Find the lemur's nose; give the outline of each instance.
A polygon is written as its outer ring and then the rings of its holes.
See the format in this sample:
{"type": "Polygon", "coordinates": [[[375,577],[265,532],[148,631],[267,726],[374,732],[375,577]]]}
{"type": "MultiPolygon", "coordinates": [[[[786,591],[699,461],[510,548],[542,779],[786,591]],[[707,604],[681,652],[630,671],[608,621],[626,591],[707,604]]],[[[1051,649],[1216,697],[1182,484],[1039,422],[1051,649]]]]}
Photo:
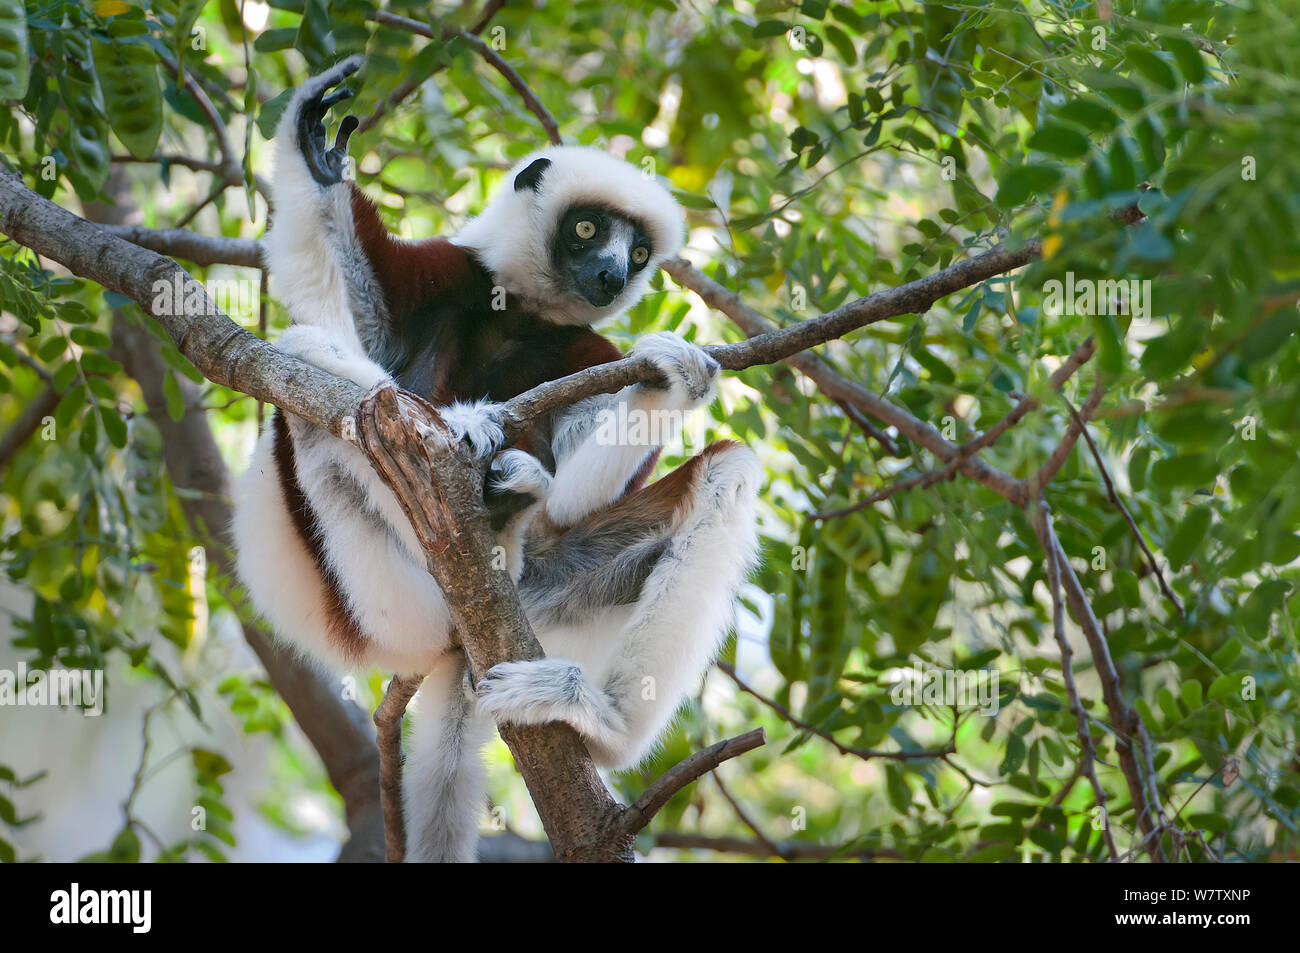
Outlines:
{"type": "Polygon", "coordinates": [[[599,273],[599,277],[603,290],[611,296],[615,296],[621,292],[626,284],[626,276],[620,273],[612,273],[609,271],[603,270],[599,273]]]}

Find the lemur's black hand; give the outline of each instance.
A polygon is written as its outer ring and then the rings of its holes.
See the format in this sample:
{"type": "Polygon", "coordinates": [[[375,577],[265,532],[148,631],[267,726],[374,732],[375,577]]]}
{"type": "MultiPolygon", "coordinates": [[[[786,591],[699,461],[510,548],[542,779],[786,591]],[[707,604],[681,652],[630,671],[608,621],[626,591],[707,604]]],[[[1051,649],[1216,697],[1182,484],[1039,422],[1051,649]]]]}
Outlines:
{"type": "Polygon", "coordinates": [[[306,164],[312,176],[320,185],[328,187],[342,182],[347,153],[347,141],[359,124],[359,120],[353,115],[346,116],[339,126],[333,148],[327,148],[326,130],[322,120],[331,107],[353,96],[355,92],[343,87],[325,95],[326,91],[359,68],[359,57],[355,63],[347,62],[338,69],[338,75],[334,82],[322,86],[319,91],[301,104],[297,121],[299,143],[306,164]]]}

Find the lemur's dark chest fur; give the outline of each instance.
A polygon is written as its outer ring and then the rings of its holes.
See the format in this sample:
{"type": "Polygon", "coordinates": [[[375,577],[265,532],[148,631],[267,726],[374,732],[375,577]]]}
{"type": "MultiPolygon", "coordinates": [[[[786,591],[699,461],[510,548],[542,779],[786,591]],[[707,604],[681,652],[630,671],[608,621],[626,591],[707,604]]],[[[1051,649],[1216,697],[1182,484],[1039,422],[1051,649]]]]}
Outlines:
{"type": "Polygon", "coordinates": [[[438,404],[474,399],[507,400],[543,383],[596,364],[618,359],[621,355],[615,346],[587,327],[555,324],[524,309],[514,297],[495,292],[490,274],[468,253],[464,253],[468,280],[460,282],[451,291],[431,297],[401,317],[395,315],[393,333],[397,336],[401,365],[387,368],[401,386],[438,404]]]}

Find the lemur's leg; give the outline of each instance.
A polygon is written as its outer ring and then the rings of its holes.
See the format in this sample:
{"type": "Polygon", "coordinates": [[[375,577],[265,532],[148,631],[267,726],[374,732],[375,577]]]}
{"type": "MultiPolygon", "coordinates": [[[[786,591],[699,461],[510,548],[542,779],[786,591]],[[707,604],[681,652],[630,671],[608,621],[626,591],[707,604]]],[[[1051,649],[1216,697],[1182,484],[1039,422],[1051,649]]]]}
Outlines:
{"type": "Polygon", "coordinates": [[[711,661],[725,637],[736,593],[758,552],[753,508],[762,473],[752,452],[735,443],[713,445],[663,479],[625,498],[558,543],[554,553],[540,553],[536,570],[532,551],[520,589],[546,651],[560,657],[496,665],[478,685],[480,705],[499,722],[535,724],[558,720],[571,724],[582,734],[598,763],[621,768],[642,758],[711,661]],[[541,579],[551,561],[569,568],[569,578],[541,579]],[[628,587],[640,592],[631,606],[622,605],[628,587]],[[587,667],[562,656],[566,651],[589,660],[587,667]],[[637,568],[651,567],[636,589],[637,568]]]}
{"type": "MultiPolygon", "coordinates": [[[[663,373],[665,385],[636,384],[610,396],[593,398],[576,405],[557,422],[553,445],[557,466],[554,485],[544,511],[556,526],[571,526],[620,497],[638,471],[659,448],[659,443],[629,443],[629,434],[616,433],[613,441],[606,438],[618,428],[607,426],[607,420],[618,420],[619,404],[626,404],[628,419],[659,413],[669,426],[676,426],[685,413],[711,399],[719,365],[705,351],[673,334],[665,332],[644,336],[635,346],[630,355],[647,357],[663,373]]],[[[663,438],[663,427],[642,427],[642,432],[663,438]]]]}
{"type": "MultiPolygon", "coordinates": [[[[446,650],[450,621],[444,598],[426,568],[424,551],[394,494],[374,470],[363,451],[306,421],[288,416],[293,462],[298,482],[315,518],[314,533],[328,572],[337,580],[346,580],[347,607],[361,633],[374,644],[356,658],[406,673],[421,671],[431,656],[446,650]]],[[[485,493],[504,558],[503,568],[516,580],[522,568],[522,536],[549,487],[551,476],[534,457],[517,449],[502,453],[489,471],[485,493]]],[[[287,329],[280,339],[281,349],[313,365],[367,387],[388,377],[373,361],[343,348],[327,330],[300,324],[287,329]]],[[[444,410],[450,429],[475,447],[492,436],[465,429],[455,407],[444,410]]]]}
{"type": "Polygon", "coordinates": [[[485,786],[480,752],[491,731],[491,720],[479,713],[465,683],[465,658],[458,650],[444,654],[424,681],[414,701],[415,713],[403,788],[408,862],[471,862],[476,859],[477,823],[484,806],[485,786]]]}

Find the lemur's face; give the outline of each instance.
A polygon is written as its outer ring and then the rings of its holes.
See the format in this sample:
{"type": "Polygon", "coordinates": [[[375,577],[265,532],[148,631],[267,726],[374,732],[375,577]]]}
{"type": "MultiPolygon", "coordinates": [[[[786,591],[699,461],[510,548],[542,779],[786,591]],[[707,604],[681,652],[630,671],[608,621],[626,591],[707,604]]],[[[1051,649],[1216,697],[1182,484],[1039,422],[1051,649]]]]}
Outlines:
{"type": "Polygon", "coordinates": [[[552,266],[558,274],[566,275],[574,292],[594,307],[606,307],[616,299],[650,260],[653,248],[642,224],[610,208],[579,204],[569,209],[559,220],[551,248],[552,266]]]}

